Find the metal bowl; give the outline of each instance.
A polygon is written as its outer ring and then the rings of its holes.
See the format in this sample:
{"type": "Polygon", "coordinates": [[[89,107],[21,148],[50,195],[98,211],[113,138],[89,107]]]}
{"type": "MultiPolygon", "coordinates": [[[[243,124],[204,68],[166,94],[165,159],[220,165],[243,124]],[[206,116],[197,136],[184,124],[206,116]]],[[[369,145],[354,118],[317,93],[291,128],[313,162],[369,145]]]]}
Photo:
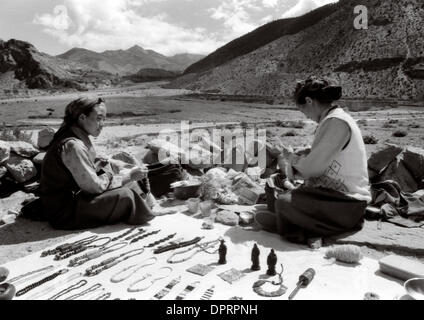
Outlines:
{"type": "Polygon", "coordinates": [[[424,278],[412,278],[414,279],[410,279],[404,283],[404,287],[407,293],[413,298],[417,300],[424,300],[424,278]]]}

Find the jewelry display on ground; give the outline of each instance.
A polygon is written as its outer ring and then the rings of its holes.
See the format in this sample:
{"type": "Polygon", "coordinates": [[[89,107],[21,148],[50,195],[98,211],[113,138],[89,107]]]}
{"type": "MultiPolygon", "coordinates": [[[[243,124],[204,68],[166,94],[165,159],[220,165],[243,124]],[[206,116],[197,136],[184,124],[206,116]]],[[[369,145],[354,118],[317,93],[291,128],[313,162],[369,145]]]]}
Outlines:
{"type": "Polygon", "coordinates": [[[135,243],[149,236],[154,235],[160,232],[162,230],[158,230],[145,234],[144,234],[131,240],[130,244],[135,243]]]}
{"type": "Polygon", "coordinates": [[[128,245],[128,243],[126,242],[120,242],[107,247],[101,248],[87,253],[71,260],[69,262],[68,266],[70,267],[74,267],[79,266],[89,261],[97,258],[101,256],[121,249],[128,245]]]}
{"type": "Polygon", "coordinates": [[[31,284],[20,290],[16,293],[16,296],[21,296],[32,290],[45,283],[52,280],[61,275],[69,271],[67,270],[69,269],[63,269],[59,271],[50,275],[36,282],[31,284]]]}
{"type": "Polygon", "coordinates": [[[283,279],[282,275],[284,268],[283,270],[283,266],[281,263],[281,271],[278,275],[279,279],[279,281],[259,280],[254,283],[252,287],[254,292],[261,296],[266,297],[277,297],[281,296],[286,292],[288,288],[283,284],[283,279]],[[271,283],[272,285],[279,286],[278,290],[272,291],[266,291],[261,287],[267,283],[271,283]]]}
{"type": "Polygon", "coordinates": [[[102,237],[104,238],[99,238],[94,240],[89,243],[91,244],[78,244],[77,246],[73,246],[71,249],[62,251],[62,252],[56,254],[54,258],[54,260],[63,260],[68,258],[71,256],[75,255],[84,251],[91,248],[99,248],[103,247],[112,241],[110,237],[102,237]],[[107,240],[107,242],[100,245],[92,245],[92,243],[99,241],[103,241],[101,240],[107,240]]]}
{"type": "Polygon", "coordinates": [[[200,283],[201,282],[197,281],[187,286],[186,287],[182,292],[180,292],[175,299],[176,300],[184,300],[187,295],[188,294],[196,289],[197,287],[200,283]]]}
{"type": "Polygon", "coordinates": [[[74,300],[87,294],[95,291],[101,288],[102,286],[101,284],[97,283],[91,287],[81,292],[68,297],[64,300],[74,300]]]}
{"type": "Polygon", "coordinates": [[[161,299],[169,293],[181,280],[181,276],[178,276],[180,277],[174,279],[165,286],[162,290],[155,294],[153,298],[150,300],[159,300],[161,299]]]}
{"type": "Polygon", "coordinates": [[[94,276],[102,272],[103,271],[113,267],[114,266],[130,258],[138,255],[143,253],[144,252],[144,248],[139,248],[141,249],[136,249],[123,253],[119,255],[105,260],[86,269],[85,274],[85,276],[94,276]]]}
{"type": "Polygon", "coordinates": [[[218,251],[217,247],[216,250],[212,252],[207,251],[207,249],[215,247],[219,242],[221,240],[217,239],[219,240],[215,240],[207,242],[201,243],[202,244],[197,243],[193,246],[186,249],[175,252],[167,259],[167,262],[173,264],[184,262],[190,259],[198,253],[203,251],[209,254],[214,254],[218,251]],[[173,257],[186,253],[192,251],[190,250],[195,250],[192,254],[187,257],[177,260],[172,260],[173,257]]]}
{"type": "Polygon", "coordinates": [[[154,264],[157,262],[157,258],[153,257],[150,258],[140,263],[132,265],[123,269],[115,274],[111,277],[110,281],[114,283],[118,283],[123,281],[127,279],[137,272],[139,270],[144,267],[146,267],[154,264]],[[120,275],[128,271],[129,271],[130,269],[130,271],[127,275],[119,277],[119,275],[120,275]],[[151,262],[153,263],[148,263],[149,260],[153,261],[151,262]]]}
{"type": "Polygon", "coordinates": [[[201,241],[204,237],[197,237],[193,239],[188,241],[184,241],[176,243],[172,243],[159,247],[158,248],[154,250],[154,254],[158,254],[173,250],[193,245],[201,241]]]}
{"type": "Polygon", "coordinates": [[[206,290],[206,292],[201,296],[200,300],[210,300],[214,293],[214,290],[215,286],[213,286],[206,290]]]}
{"type": "Polygon", "coordinates": [[[60,297],[70,292],[80,288],[86,285],[87,283],[87,281],[86,280],[82,280],[77,283],[61,291],[53,296],[47,299],[50,300],[56,300],[60,297]]]}
{"type": "Polygon", "coordinates": [[[169,270],[169,274],[163,275],[165,276],[160,276],[151,280],[149,285],[144,287],[135,287],[135,285],[143,281],[152,276],[152,274],[147,274],[142,277],[139,279],[131,283],[127,289],[128,292],[137,292],[144,291],[150,288],[155,282],[168,277],[172,273],[173,269],[170,267],[163,267],[157,270],[159,271],[156,272],[160,272],[160,270],[169,270]]]}

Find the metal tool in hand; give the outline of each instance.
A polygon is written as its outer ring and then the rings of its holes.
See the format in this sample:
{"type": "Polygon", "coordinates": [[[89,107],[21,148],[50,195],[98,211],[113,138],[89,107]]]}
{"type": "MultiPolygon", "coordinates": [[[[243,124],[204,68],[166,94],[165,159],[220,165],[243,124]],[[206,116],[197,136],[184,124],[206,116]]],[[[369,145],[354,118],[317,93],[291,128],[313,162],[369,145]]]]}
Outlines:
{"type": "Polygon", "coordinates": [[[298,280],[297,286],[294,290],[290,295],[288,299],[291,300],[292,300],[299,290],[301,288],[306,288],[310,283],[313,279],[315,275],[315,270],[311,268],[308,268],[299,278],[299,282],[298,280]]]}

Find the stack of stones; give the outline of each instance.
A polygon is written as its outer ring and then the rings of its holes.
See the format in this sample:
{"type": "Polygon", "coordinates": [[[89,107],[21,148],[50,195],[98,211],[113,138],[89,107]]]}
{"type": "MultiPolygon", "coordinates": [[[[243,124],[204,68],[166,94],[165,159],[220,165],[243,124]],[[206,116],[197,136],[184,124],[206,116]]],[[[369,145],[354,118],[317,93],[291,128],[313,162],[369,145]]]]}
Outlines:
{"type": "Polygon", "coordinates": [[[32,143],[21,141],[4,141],[0,140],[0,201],[3,204],[0,209],[0,216],[7,214],[18,209],[17,205],[20,200],[24,201],[34,197],[33,193],[37,194],[41,169],[41,165],[45,154],[45,150],[53,139],[55,130],[50,127],[40,130],[36,147],[32,143]],[[9,202],[13,203],[12,207],[7,205],[9,202]]]}

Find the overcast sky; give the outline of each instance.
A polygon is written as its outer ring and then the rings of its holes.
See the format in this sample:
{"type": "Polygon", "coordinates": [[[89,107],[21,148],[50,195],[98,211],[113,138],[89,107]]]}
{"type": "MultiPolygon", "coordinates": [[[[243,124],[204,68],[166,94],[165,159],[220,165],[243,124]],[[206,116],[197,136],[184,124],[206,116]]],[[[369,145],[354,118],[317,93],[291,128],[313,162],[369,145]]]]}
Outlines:
{"type": "Polygon", "coordinates": [[[168,55],[184,52],[207,54],[228,42],[272,20],[297,16],[323,5],[338,0],[35,0],[0,0],[0,39],[7,40],[13,38],[30,42],[43,52],[56,55],[75,47],[81,47],[99,52],[112,49],[127,49],[136,44],[146,49],[150,49],[168,55]]]}

